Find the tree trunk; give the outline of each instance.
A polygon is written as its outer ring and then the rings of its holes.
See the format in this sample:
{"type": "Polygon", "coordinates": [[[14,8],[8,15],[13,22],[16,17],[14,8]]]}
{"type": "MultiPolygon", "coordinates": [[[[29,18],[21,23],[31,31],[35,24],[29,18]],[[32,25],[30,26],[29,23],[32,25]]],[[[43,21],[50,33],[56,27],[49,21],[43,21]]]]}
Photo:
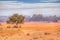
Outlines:
{"type": "Polygon", "coordinates": [[[18,28],[18,22],[16,25],[16,28],[18,28]]]}
{"type": "Polygon", "coordinates": [[[20,29],[21,27],[21,23],[19,27],[20,29]]]}

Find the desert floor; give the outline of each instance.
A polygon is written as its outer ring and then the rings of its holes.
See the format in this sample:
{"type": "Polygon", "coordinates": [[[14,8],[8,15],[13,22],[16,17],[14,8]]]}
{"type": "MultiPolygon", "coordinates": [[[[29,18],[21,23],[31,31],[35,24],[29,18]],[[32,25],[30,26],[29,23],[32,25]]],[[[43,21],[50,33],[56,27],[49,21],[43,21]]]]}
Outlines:
{"type": "Polygon", "coordinates": [[[22,28],[13,28],[13,27],[15,24],[14,25],[10,24],[3,23],[5,24],[0,25],[0,40],[60,40],[60,23],[51,23],[53,22],[49,23],[43,22],[45,23],[41,22],[26,22],[23,24],[18,24],[23,26],[20,27],[22,28]],[[7,26],[11,26],[11,28],[7,28],[7,26]]]}

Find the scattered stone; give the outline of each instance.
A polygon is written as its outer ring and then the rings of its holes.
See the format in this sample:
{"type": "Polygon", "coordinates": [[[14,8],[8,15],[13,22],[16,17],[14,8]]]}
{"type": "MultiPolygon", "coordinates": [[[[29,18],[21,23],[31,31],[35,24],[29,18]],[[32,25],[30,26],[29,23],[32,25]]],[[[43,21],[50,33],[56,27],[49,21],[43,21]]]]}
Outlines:
{"type": "Polygon", "coordinates": [[[27,33],[27,37],[28,36],[31,34],[27,33]]]}

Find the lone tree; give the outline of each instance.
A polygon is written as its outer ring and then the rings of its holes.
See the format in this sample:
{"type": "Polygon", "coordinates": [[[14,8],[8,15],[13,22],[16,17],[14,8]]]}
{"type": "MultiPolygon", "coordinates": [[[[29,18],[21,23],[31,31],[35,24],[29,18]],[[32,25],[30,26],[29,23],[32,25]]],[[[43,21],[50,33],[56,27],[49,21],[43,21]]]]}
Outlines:
{"type": "MultiPolygon", "coordinates": [[[[21,24],[24,23],[24,16],[17,14],[12,14],[14,15],[10,16],[8,21],[6,22],[9,23],[13,23],[14,24],[15,23],[18,28],[18,24],[21,24]]],[[[22,25],[20,25],[20,26],[21,26],[22,25]]]]}

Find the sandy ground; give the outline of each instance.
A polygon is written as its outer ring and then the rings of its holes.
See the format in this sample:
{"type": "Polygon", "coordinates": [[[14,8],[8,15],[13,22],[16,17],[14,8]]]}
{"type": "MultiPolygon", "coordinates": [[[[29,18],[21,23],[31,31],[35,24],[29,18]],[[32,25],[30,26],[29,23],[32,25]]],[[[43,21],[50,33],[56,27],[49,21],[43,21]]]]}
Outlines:
{"type": "MultiPolygon", "coordinates": [[[[15,24],[14,25],[10,24],[6,24],[0,25],[0,40],[60,40],[60,23],[49,23],[35,22],[31,22],[29,23],[27,22],[21,25],[23,26],[20,28],[12,28],[15,24]],[[7,28],[7,26],[11,26],[11,28],[7,28]]],[[[20,24],[19,23],[19,25],[20,25],[20,24]]]]}

